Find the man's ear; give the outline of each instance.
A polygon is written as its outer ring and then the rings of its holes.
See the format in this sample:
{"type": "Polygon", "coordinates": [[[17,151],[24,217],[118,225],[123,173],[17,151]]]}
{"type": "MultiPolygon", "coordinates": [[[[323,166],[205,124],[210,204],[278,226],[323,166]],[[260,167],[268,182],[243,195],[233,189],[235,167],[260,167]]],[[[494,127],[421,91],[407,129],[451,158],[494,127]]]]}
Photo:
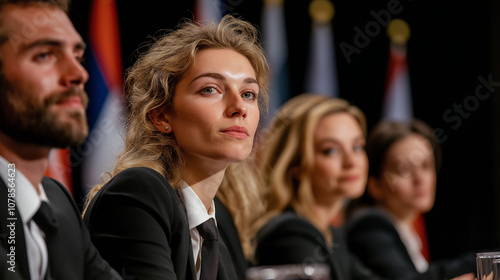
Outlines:
{"type": "Polygon", "coordinates": [[[148,116],[150,120],[157,129],[162,133],[168,133],[172,132],[172,128],[171,128],[169,120],[169,116],[161,109],[157,109],[152,111],[148,112],[148,116]]]}

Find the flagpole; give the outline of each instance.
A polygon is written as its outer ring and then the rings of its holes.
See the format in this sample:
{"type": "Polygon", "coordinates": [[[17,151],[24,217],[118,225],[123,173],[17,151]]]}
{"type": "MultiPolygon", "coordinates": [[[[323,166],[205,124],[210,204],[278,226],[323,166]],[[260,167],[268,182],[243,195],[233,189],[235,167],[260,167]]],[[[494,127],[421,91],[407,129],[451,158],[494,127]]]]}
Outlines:
{"type": "Polygon", "coordinates": [[[328,0],[313,0],[309,7],[309,13],[313,22],[313,27],[310,44],[309,60],[309,64],[306,81],[306,92],[324,94],[334,97],[338,97],[339,93],[335,51],[333,33],[331,24],[335,11],[333,4],[328,0]]]}

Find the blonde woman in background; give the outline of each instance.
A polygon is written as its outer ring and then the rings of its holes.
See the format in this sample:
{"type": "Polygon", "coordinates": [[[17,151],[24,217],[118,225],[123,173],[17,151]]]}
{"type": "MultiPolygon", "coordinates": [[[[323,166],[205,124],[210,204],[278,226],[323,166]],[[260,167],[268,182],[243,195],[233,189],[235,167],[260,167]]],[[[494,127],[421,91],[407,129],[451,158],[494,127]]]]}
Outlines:
{"type": "Polygon", "coordinates": [[[263,192],[268,209],[256,226],[260,228],[256,238],[257,244],[255,259],[258,265],[267,265],[324,263],[330,267],[331,279],[380,279],[362,265],[349,252],[341,229],[335,229],[330,226],[330,220],[341,212],[347,200],[359,197],[364,191],[368,169],[368,162],[364,148],[366,127],[365,116],[361,111],[344,100],[326,97],[322,95],[304,94],[290,100],[280,110],[268,129],[259,147],[256,164],[265,182],[263,192]]]}
{"type": "Polygon", "coordinates": [[[124,150],[118,157],[110,178],[104,185],[95,187],[91,192],[84,219],[88,226],[93,241],[103,256],[115,268],[126,275],[140,279],[236,279],[240,278],[224,240],[218,237],[218,264],[205,270],[202,264],[211,263],[214,259],[204,259],[202,247],[205,243],[198,226],[208,221],[216,223],[219,231],[231,223],[227,231],[233,233],[246,244],[247,238],[245,223],[252,221],[260,209],[253,177],[240,175],[244,167],[234,165],[245,161],[251,154],[260,114],[267,102],[268,65],[257,38],[257,31],[251,24],[227,15],[219,24],[200,25],[190,22],[182,24],[174,31],[158,39],[138,60],[128,73],[125,86],[128,105],[127,128],[124,150]],[[217,220],[214,198],[219,190],[220,199],[229,209],[229,220],[217,220]],[[223,178],[228,181],[220,188],[223,178]],[[231,218],[240,232],[239,236],[231,218]]]}

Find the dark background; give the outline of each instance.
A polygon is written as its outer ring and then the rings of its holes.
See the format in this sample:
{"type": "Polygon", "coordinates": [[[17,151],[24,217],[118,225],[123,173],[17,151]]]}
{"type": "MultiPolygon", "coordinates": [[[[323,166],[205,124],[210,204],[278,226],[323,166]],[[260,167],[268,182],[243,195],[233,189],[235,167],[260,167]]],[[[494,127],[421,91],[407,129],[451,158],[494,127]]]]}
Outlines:
{"type": "MultiPolygon", "coordinates": [[[[452,257],[463,251],[486,249],[499,246],[500,198],[500,157],[499,140],[500,116],[496,110],[500,105],[498,94],[500,86],[493,86],[491,94],[474,104],[475,88],[480,85],[478,76],[500,82],[500,34],[500,4],[493,0],[465,1],[436,1],[400,0],[402,12],[391,17],[405,19],[411,27],[411,36],[408,45],[408,59],[415,117],[442,131],[443,165],[438,177],[437,197],[434,209],[426,215],[427,227],[432,259],[452,257]],[[448,110],[452,110],[448,117],[454,117],[453,121],[443,116],[448,110]],[[458,113],[457,106],[463,106],[463,113],[458,113]]],[[[340,96],[361,108],[366,113],[369,129],[380,119],[385,84],[389,41],[383,27],[358,54],[353,54],[349,64],[339,46],[342,41],[354,47],[355,27],[365,30],[366,25],[375,20],[371,11],[387,10],[388,1],[372,0],[359,1],[347,0],[334,0],[335,16],[332,22],[334,31],[340,92],[340,96]]],[[[174,28],[182,18],[192,18],[194,11],[194,1],[164,1],[143,0],[139,1],[117,1],[122,49],[123,69],[128,68],[136,59],[135,51],[152,37],[174,28]]],[[[311,24],[308,12],[309,0],[286,0],[284,4],[289,48],[289,67],[291,96],[303,93],[311,24]]],[[[226,9],[259,26],[263,3],[259,1],[227,0],[226,9]]],[[[86,41],[90,1],[73,0],[71,15],[77,28],[86,41]]],[[[76,175],[75,191],[80,184],[76,175]]],[[[486,96],[488,92],[483,88],[480,92],[486,96]]]]}

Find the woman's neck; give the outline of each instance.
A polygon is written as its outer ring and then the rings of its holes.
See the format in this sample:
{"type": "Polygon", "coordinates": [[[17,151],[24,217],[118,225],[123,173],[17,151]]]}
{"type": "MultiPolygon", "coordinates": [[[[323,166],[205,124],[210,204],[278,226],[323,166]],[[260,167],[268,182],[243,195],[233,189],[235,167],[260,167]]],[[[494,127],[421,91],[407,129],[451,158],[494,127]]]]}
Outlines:
{"type": "Polygon", "coordinates": [[[182,174],[182,178],[193,190],[204,204],[208,212],[210,212],[210,208],[213,200],[223,179],[227,165],[225,166],[218,167],[214,164],[210,164],[202,161],[185,161],[185,167],[182,174]]]}
{"type": "Polygon", "coordinates": [[[344,199],[338,199],[334,201],[327,204],[313,204],[314,221],[313,222],[323,234],[328,233],[329,235],[329,229],[331,224],[331,220],[335,217],[340,214],[344,203],[344,199]]]}

